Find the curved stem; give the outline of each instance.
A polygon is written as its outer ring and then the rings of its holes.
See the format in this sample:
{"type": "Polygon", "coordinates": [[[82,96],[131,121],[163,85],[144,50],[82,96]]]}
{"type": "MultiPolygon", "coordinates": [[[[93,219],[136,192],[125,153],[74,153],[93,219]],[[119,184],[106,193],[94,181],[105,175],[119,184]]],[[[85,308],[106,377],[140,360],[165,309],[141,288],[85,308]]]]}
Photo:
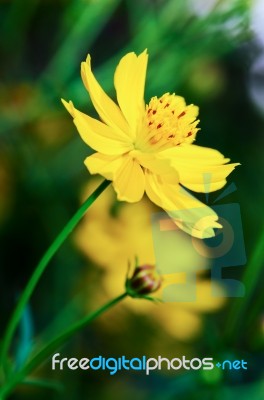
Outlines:
{"type": "Polygon", "coordinates": [[[104,180],[96,190],[91,194],[74,215],[59,234],[44,254],[34,271],[29,281],[20,298],[7,327],[5,336],[3,340],[0,363],[5,367],[9,349],[15,332],[26,304],[30,298],[37,284],[51,259],[81,219],[87,210],[94,202],[103,191],[107,188],[111,181],[104,180]]]}
{"type": "Polygon", "coordinates": [[[95,319],[127,296],[129,295],[126,292],[110,301],[97,310],[81,319],[72,325],[66,330],[53,339],[36,354],[19,372],[14,374],[6,384],[0,390],[0,400],[6,399],[5,398],[12,390],[17,384],[21,383],[26,376],[35,369],[51,355],[57,349],[62,346],[65,342],[95,319]]]}
{"type": "Polygon", "coordinates": [[[54,350],[55,350],[61,346],[70,338],[76,333],[81,330],[91,322],[110,308],[125,298],[128,294],[126,292],[110,301],[103,306],[97,310],[81,319],[68,328],[67,330],[60,334],[55,338],[50,341],[35,357],[26,364],[22,371],[27,375],[29,373],[42,363],[46,358],[52,354],[54,350]]]}

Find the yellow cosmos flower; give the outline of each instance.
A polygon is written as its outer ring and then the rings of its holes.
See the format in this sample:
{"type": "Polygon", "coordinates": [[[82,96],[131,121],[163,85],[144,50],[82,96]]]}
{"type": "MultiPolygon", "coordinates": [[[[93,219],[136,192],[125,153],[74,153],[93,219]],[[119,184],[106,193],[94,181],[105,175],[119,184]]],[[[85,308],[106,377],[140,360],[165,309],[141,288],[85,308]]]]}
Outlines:
{"type": "Polygon", "coordinates": [[[205,176],[210,177],[209,192],[222,188],[225,184],[227,175],[239,164],[227,164],[228,160],[217,150],[201,147],[193,144],[198,130],[197,125],[198,107],[186,104],[183,98],[174,94],[167,93],[159,98],[153,97],[147,106],[144,102],[144,90],[148,56],[146,50],[138,56],[134,53],[128,53],[120,61],[115,71],[114,82],[119,106],[104,92],[92,73],[90,55],[81,65],[81,71],[82,79],[101,121],[94,119],[76,109],[72,103],[61,100],[74,119],[74,122],[84,142],[97,152],[86,158],[85,164],[91,174],[99,174],[112,181],[119,200],[130,202],[137,202],[142,199],[145,191],[151,201],[167,211],[179,227],[194,236],[199,237],[209,237],[214,236],[213,228],[222,227],[217,222],[217,216],[214,211],[190,195],[182,186],[197,192],[209,191],[204,182],[205,176]]]}

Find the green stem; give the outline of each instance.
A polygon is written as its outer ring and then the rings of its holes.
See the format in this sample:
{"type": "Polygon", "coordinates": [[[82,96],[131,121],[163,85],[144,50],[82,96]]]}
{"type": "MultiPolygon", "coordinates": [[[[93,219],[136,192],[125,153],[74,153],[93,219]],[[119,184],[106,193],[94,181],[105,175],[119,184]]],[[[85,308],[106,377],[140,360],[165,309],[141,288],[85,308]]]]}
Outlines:
{"type": "Polygon", "coordinates": [[[29,281],[20,298],[11,318],[6,330],[6,333],[3,340],[0,364],[2,364],[6,371],[6,364],[9,350],[12,340],[25,306],[30,298],[37,284],[51,259],[81,219],[87,210],[94,202],[103,191],[107,188],[111,181],[104,180],[96,190],[91,194],[74,215],[59,234],[47,250],[36,267],[29,281]]]}
{"type": "Polygon", "coordinates": [[[69,339],[76,333],[80,331],[95,319],[116,304],[129,295],[126,292],[110,301],[100,308],[87,316],[86,316],[72,325],[66,330],[53,339],[36,354],[19,372],[14,374],[6,384],[0,390],[0,400],[5,399],[15,386],[23,381],[25,377],[35,369],[51,355],[56,350],[60,347],[69,339]]]}
{"type": "Polygon", "coordinates": [[[245,285],[245,297],[235,299],[227,320],[226,337],[229,340],[236,337],[237,333],[241,326],[242,322],[244,322],[244,316],[248,306],[253,294],[255,288],[259,280],[260,274],[263,267],[264,240],[264,230],[263,230],[257,243],[250,261],[246,267],[246,270],[244,276],[243,281],[245,285]]]}

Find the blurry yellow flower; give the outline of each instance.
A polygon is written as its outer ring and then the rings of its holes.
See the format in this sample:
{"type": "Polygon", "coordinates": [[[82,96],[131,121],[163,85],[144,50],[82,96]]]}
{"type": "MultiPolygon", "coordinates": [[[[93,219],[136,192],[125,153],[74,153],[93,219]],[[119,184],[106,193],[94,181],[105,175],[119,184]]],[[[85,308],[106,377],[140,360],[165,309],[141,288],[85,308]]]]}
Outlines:
{"type": "Polygon", "coordinates": [[[167,93],[158,98],[154,96],[146,107],[144,101],[144,90],[148,56],[146,50],[138,56],[134,53],[128,53],[120,61],[115,71],[114,82],[119,106],[108,97],[96,80],[91,70],[91,64],[90,55],[81,66],[81,73],[84,85],[89,93],[93,104],[100,117],[102,122],[92,118],[76,109],[72,103],[61,100],[74,119],[74,122],[82,138],[96,153],[86,158],[85,163],[91,174],[99,174],[112,181],[119,200],[130,202],[137,202],[142,199],[144,191],[153,202],[166,210],[180,228],[197,237],[209,237],[214,236],[213,228],[222,227],[216,221],[218,217],[214,211],[190,195],[181,185],[197,192],[213,191],[219,189],[225,185],[227,176],[237,164],[223,165],[230,161],[216,150],[193,145],[198,130],[197,125],[198,108],[193,105],[187,105],[182,97],[167,93]],[[205,175],[209,176],[210,182],[209,189],[205,183],[205,175]],[[188,210],[187,214],[180,211],[188,210]]]}
{"type": "MultiPolygon", "coordinates": [[[[82,282],[86,282],[85,286],[89,285],[89,299],[87,307],[91,308],[91,298],[95,305],[102,304],[110,298],[113,298],[123,292],[128,260],[133,264],[136,254],[140,265],[146,264],[157,265],[156,260],[153,245],[151,222],[151,213],[159,211],[145,196],[140,203],[118,203],[119,208],[116,216],[112,215],[111,210],[116,203],[114,190],[110,187],[106,189],[105,196],[101,196],[87,212],[75,235],[75,243],[84,254],[97,265],[98,282],[94,276],[94,272],[88,271],[86,280],[82,276],[82,282]]],[[[128,298],[105,316],[101,317],[100,322],[109,331],[126,329],[127,320],[133,315],[142,315],[147,320],[151,321],[164,334],[176,339],[187,341],[193,339],[202,331],[203,323],[203,314],[217,311],[224,303],[224,290],[218,283],[202,278],[202,273],[208,269],[210,258],[202,257],[201,253],[206,254],[206,248],[198,252],[194,243],[198,246],[203,246],[202,242],[195,238],[191,239],[183,232],[175,231],[175,236],[171,235],[173,243],[173,252],[168,254],[168,258],[176,260],[182,272],[178,272],[173,274],[163,275],[162,287],[152,297],[162,298],[162,291],[174,283],[179,284],[186,282],[186,273],[191,272],[197,275],[196,290],[196,300],[189,302],[167,302],[156,305],[147,300],[128,298]],[[214,297],[211,292],[219,296],[214,297]]],[[[97,179],[90,184],[84,195],[85,199],[91,193],[98,184],[97,179]]],[[[162,272],[162,264],[157,266],[157,270],[162,272]]]]}

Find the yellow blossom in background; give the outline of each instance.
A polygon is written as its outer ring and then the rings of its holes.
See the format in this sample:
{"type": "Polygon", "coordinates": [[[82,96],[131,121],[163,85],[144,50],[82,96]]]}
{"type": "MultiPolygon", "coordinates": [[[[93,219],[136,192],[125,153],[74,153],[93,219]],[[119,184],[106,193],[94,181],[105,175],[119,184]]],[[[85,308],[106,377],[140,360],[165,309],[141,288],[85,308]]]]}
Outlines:
{"type": "Polygon", "coordinates": [[[115,71],[114,82],[117,95],[118,105],[108,97],[95,78],[91,70],[91,60],[89,54],[86,60],[81,66],[81,73],[84,85],[89,93],[93,104],[102,121],[97,120],[77,110],[71,102],[67,103],[63,99],[63,103],[72,116],[82,139],[97,152],[86,158],[85,163],[91,174],[99,174],[112,181],[119,200],[130,202],[137,202],[142,199],[145,192],[152,202],[167,211],[179,227],[193,236],[200,237],[210,237],[215,235],[213,228],[222,227],[216,222],[218,217],[214,211],[190,195],[181,185],[191,190],[198,192],[214,191],[221,188],[225,185],[227,176],[237,164],[226,164],[230,161],[216,150],[199,146],[193,144],[198,130],[197,125],[198,108],[193,105],[186,105],[185,100],[181,97],[174,94],[166,93],[160,97],[153,97],[147,106],[144,101],[144,91],[148,56],[146,50],[138,56],[132,52],[125,55],[120,61],[115,71]],[[205,185],[205,175],[210,177],[210,185],[205,185]]]}
{"type": "MultiPolygon", "coordinates": [[[[159,211],[145,196],[141,202],[132,204],[124,203],[118,204],[117,215],[112,215],[111,211],[116,204],[114,189],[108,187],[104,196],[101,196],[87,212],[75,235],[75,242],[78,247],[87,258],[95,263],[100,269],[98,273],[98,280],[90,277],[91,271],[87,271],[87,279],[82,278],[82,282],[92,283],[89,289],[89,309],[91,300],[96,304],[102,303],[108,299],[113,298],[123,292],[127,270],[128,260],[134,265],[135,254],[137,256],[139,265],[147,264],[156,265],[152,238],[151,221],[151,213],[159,211]]],[[[124,328],[130,315],[128,311],[134,315],[143,316],[157,326],[163,332],[173,338],[186,341],[193,339],[202,331],[203,323],[202,316],[207,313],[216,312],[224,303],[224,291],[220,285],[207,279],[203,278],[203,274],[209,267],[209,259],[203,258],[192,244],[194,240],[197,246],[203,246],[202,242],[194,238],[190,241],[190,237],[183,232],[178,231],[174,244],[174,254],[168,254],[168,258],[174,258],[182,267],[182,272],[167,275],[163,275],[163,280],[161,289],[153,294],[154,297],[162,298],[162,290],[173,283],[184,283],[186,276],[185,272],[194,272],[197,276],[197,299],[192,302],[182,302],[162,303],[157,305],[145,300],[128,298],[100,320],[106,330],[114,331],[124,328]],[[212,296],[212,291],[219,294],[219,298],[212,296]]],[[[91,193],[98,184],[98,179],[88,185],[84,197],[91,193]]],[[[158,265],[156,269],[162,273],[162,265],[158,265]]],[[[202,250],[206,254],[206,247],[202,250]]]]}

